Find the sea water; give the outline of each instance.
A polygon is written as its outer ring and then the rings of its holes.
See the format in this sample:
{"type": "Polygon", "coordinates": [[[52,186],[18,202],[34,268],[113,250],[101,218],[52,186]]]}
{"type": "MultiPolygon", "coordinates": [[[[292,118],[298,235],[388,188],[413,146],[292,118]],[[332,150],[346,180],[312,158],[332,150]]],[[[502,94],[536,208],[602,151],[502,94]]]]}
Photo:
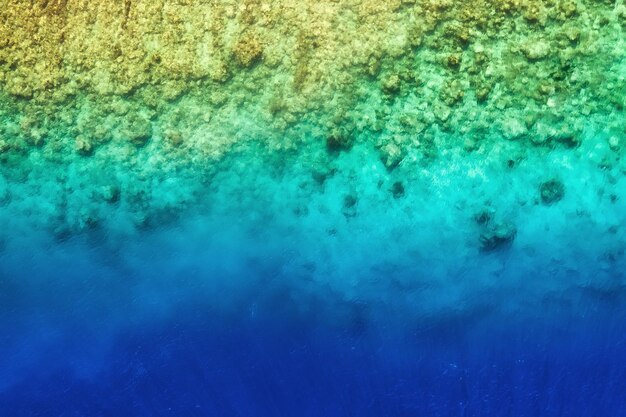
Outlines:
{"type": "MultiPolygon", "coordinates": [[[[205,415],[226,416],[281,415],[619,415],[626,410],[626,317],[624,283],[623,232],[610,229],[625,222],[623,200],[601,199],[588,184],[606,181],[607,172],[592,173],[581,160],[565,160],[555,151],[550,163],[529,159],[501,178],[488,178],[489,160],[465,158],[454,165],[437,163],[403,183],[404,195],[393,198],[393,180],[368,148],[356,148],[332,161],[339,169],[320,184],[295,157],[278,170],[255,148],[235,154],[206,186],[206,196],[166,225],[136,232],[115,234],[96,229],[77,236],[54,236],[19,223],[24,220],[10,217],[9,204],[2,211],[5,233],[1,264],[2,286],[1,401],[3,415],[205,415]],[[474,216],[484,208],[472,206],[477,194],[490,201],[494,214],[515,222],[516,239],[492,250],[481,249],[481,228],[474,216]],[[552,170],[560,168],[566,192],[562,200],[550,206],[532,204],[542,169],[552,170]],[[346,195],[355,196],[356,204],[346,209],[346,195]]],[[[612,186],[622,196],[623,179],[612,186]]],[[[121,222],[119,213],[111,213],[111,222],[121,222]]]]}
{"type": "Polygon", "coordinates": [[[268,4],[142,2],[84,8],[81,2],[2,2],[3,34],[17,34],[1,46],[0,111],[0,416],[626,416],[626,147],[624,5],[558,2],[517,5],[475,4],[476,10],[495,10],[487,22],[453,14],[461,5],[426,3],[321,2],[319,8],[281,1],[278,13],[268,4]],[[366,73],[342,66],[344,57],[363,52],[358,42],[346,53],[341,31],[366,38],[376,54],[352,64],[366,73]],[[286,28],[308,28],[291,54],[291,31],[286,28]],[[224,34],[225,43],[197,38],[194,31],[224,34]],[[56,71],[48,52],[57,48],[64,61],[56,71]],[[466,39],[447,19],[472,26],[466,39]],[[425,25],[423,43],[414,39],[416,22],[425,25]],[[495,80],[486,99],[480,80],[495,80]],[[209,30],[213,14],[228,23],[209,30]],[[170,28],[179,28],[186,36],[166,37],[170,28]],[[57,39],[56,24],[66,29],[66,39],[57,39]],[[493,64],[480,67],[486,49],[493,64]],[[290,59],[312,65],[294,69],[290,59]],[[328,65],[319,73],[312,63],[328,65]]]}

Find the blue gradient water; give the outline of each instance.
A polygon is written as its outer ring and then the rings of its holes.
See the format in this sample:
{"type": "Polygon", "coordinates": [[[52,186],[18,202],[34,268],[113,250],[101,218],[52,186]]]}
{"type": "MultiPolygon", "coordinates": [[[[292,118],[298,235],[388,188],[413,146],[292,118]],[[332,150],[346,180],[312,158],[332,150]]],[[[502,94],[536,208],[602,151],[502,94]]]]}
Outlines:
{"type": "MultiPolygon", "coordinates": [[[[184,276],[161,276],[179,283],[155,290],[158,298],[153,304],[134,293],[135,286],[146,290],[136,273],[91,261],[81,262],[69,261],[43,274],[36,265],[21,267],[14,279],[28,279],[38,273],[42,280],[63,280],[63,284],[46,284],[37,289],[20,288],[3,301],[2,330],[2,415],[15,416],[195,415],[200,416],[350,415],[525,416],[548,415],[580,416],[621,415],[626,411],[626,374],[624,293],[581,294],[578,305],[542,307],[542,317],[511,316],[484,309],[469,314],[453,312],[440,317],[406,317],[357,301],[306,299],[308,311],[302,312],[302,300],[295,299],[288,282],[276,282],[276,265],[247,266],[228,279],[251,280],[254,284],[237,296],[238,302],[226,311],[201,295],[207,288],[199,289],[184,276]],[[169,305],[159,306],[160,290],[167,293],[169,305]],[[339,323],[328,317],[337,313],[339,323]]],[[[218,288],[214,297],[232,297],[231,288],[218,288]]]]}
{"type": "Polygon", "coordinates": [[[554,170],[554,166],[530,160],[510,176],[492,177],[480,183],[467,172],[480,167],[489,173],[490,162],[466,159],[468,166],[433,165],[420,176],[404,176],[406,196],[394,200],[388,188],[403,172],[388,173],[368,151],[358,148],[332,162],[340,167],[320,186],[304,161],[285,159],[283,167],[258,156],[237,155],[206,187],[206,196],[185,210],[162,220],[158,227],[126,231],[122,206],[111,213],[110,223],[81,234],[67,235],[41,230],[3,208],[4,241],[0,261],[0,416],[626,416],[626,303],[622,229],[607,231],[608,225],[623,225],[623,202],[590,197],[587,184],[602,180],[581,161],[567,161],[570,171],[589,178],[584,184],[565,174],[566,197],[556,205],[519,204],[521,193],[536,197],[537,167],[554,170]],[[480,250],[475,214],[487,197],[495,215],[514,220],[518,230],[514,243],[491,251],[480,250]],[[359,196],[355,211],[344,203],[347,194],[359,196]],[[582,207],[591,211],[588,216],[576,214],[582,207]]]}

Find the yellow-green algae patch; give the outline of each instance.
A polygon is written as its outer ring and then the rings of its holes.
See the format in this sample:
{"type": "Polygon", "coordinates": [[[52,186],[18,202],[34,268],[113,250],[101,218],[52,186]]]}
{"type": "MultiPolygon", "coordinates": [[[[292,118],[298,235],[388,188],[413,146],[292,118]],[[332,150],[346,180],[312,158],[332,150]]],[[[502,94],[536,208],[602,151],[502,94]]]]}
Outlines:
{"type": "Polygon", "coordinates": [[[331,153],[347,151],[354,143],[366,142],[376,149],[384,166],[390,171],[403,163],[422,164],[450,152],[480,153],[499,148],[505,140],[515,147],[541,153],[558,146],[577,151],[586,127],[606,131],[611,150],[620,153],[626,132],[625,112],[626,98],[626,7],[622,1],[424,0],[271,1],[1,0],[0,5],[0,158],[3,175],[12,183],[44,183],[48,166],[69,167],[53,185],[39,191],[48,196],[52,219],[61,211],[70,227],[84,228],[99,218],[99,204],[83,204],[74,215],[60,195],[82,192],[86,201],[118,204],[119,197],[141,224],[155,209],[178,210],[194,197],[194,191],[155,204],[155,187],[201,173],[207,175],[233,146],[258,141],[268,150],[287,151],[318,143],[331,153]],[[68,174],[89,181],[68,180],[68,174]]]}

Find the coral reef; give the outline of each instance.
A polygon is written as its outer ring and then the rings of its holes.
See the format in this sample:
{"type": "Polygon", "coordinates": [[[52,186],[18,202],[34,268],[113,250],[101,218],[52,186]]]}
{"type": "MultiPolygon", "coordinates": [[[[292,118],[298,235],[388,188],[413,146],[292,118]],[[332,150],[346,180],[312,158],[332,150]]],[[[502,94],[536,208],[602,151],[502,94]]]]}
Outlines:
{"type": "MultiPolygon", "coordinates": [[[[0,158],[10,189],[15,178],[39,181],[28,165],[62,167],[85,164],[85,171],[114,165],[121,175],[138,180],[145,198],[133,199],[133,193],[122,193],[122,198],[141,220],[159,205],[150,199],[168,175],[206,177],[232,149],[253,142],[280,153],[321,144],[337,158],[362,142],[374,147],[389,174],[459,152],[478,156],[500,151],[545,153],[561,147],[578,153],[589,136],[583,130],[609,131],[608,148],[619,158],[623,150],[626,98],[625,5],[587,0],[522,1],[476,0],[457,2],[426,0],[352,0],[340,3],[331,0],[258,2],[141,0],[116,2],[110,0],[2,1],[0,9],[0,158]]],[[[608,156],[597,167],[606,170],[608,156]]],[[[56,202],[56,189],[48,199],[56,202]]],[[[180,203],[194,197],[193,190],[180,203]]],[[[503,154],[502,161],[516,159],[503,154]]],[[[71,184],[63,192],[72,193],[71,184]]]]}

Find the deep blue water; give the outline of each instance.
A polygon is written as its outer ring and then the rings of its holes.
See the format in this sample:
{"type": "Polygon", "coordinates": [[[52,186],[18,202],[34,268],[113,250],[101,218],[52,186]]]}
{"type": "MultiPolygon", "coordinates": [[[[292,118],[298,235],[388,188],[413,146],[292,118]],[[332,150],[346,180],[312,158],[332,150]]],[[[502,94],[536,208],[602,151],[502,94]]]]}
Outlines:
{"type": "MultiPolygon", "coordinates": [[[[212,298],[189,277],[180,276],[157,292],[154,303],[137,298],[132,286],[146,290],[136,272],[105,261],[99,250],[80,261],[71,256],[42,268],[37,254],[5,256],[2,263],[3,306],[1,320],[0,416],[615,416],[626,415],[626,311],[622,292],[581,291],[570,305],[555,304],[537,305],[537,311],[508,312],[488,307],[426,315],[404,313],[368,301],[325,298],[319,292],[302,296],[287,278],[277,281],[278,266],[269,261],[249,265],[237,273],[250,282],[250,288],[235,295],[227,285],[211,286],[212,298]],[[231,296],[227,308],[215,300],[231,296]],[[161,297],[165,293],[172,297],[167,303],[161,297]],[[38,270],[40,285],[33,282],[38,270]]],[[[67,253],[78,253],[80,245],[63,244],[67,253]]]]}
{"type": "Polygon", "coordinates": [[[106,358],[107,365],[91,377],[78,377],[72,369],[76,354],[82,350],[80,337],[65,349],[49,354],[43,366],[50,366],[50,370],[29,369],[25,380],[3,391],[0,400],[3,415],[12,416],[133,416],[137,415],[216,416],[343,416],[347,415],[526,416],[554,415],[575,416],[625,415],[626,363],[623,322],[606,315],[599,326],[600,315],[575,323],[493,323],[470,326],[456,320],[427,329],[411,329],[390,318],[386,329],[330,330],[312,322],[271,317],[255,320],[229,319],[192,310],[177,312],[177,318],[128,330],[117,336],[106,358]]]}

